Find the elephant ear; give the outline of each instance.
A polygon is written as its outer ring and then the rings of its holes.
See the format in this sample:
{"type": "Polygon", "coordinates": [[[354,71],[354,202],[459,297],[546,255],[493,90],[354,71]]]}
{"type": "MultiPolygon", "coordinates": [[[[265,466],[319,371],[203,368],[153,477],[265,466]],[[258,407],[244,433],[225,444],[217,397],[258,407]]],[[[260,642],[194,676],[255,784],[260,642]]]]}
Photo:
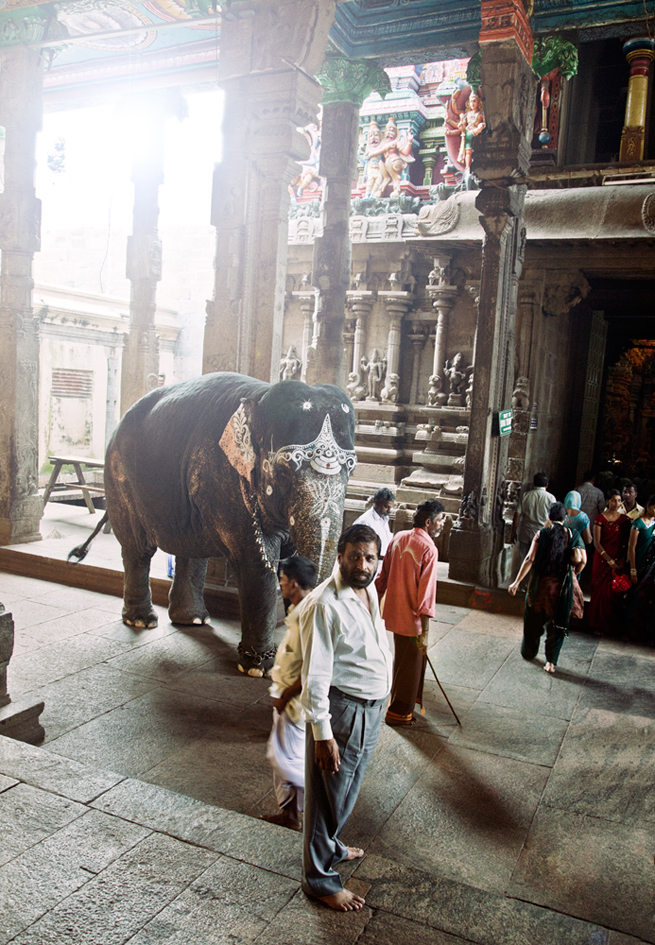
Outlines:
{"type": "Polygon", "coordinates": [[[255,451],[253,446],[246,403],[242,402],[228,422],[220,439],[219,444],[231,465],[236,469],[240,476],[247,480],[251,488],[254,486],[253,475],[256,459],[255,451]]]}

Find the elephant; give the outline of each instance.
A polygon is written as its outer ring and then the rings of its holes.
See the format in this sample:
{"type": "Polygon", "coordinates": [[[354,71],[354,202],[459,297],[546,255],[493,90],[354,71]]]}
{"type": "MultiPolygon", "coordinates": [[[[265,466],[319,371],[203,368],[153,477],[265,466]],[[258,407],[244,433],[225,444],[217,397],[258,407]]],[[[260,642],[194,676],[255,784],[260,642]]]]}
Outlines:
{"type": "Polygon", "coordinates": [[[175,572],[169,595],[169,617],[175,625],[202,624],[210,619],[202,598],[208,558],[226,555],[237,578],[241,611],[242,638],[238,648],[239,670],[253,676],[264,676],[273,665],[278,586],[277,566],[282,550],[291,546],[314,561],[321,581],[330,574],[342,525],[346,486],[357,460],[354,448],[355,413],[352,403],[342,390],[330,384],[311,386],[293,379],[270,384],[237,373],[213,373],[150,391],[126,412],[108,443],[105,467],[105,489],[108,518],[122,549],[124,568],[123,622],[136,627],[156,627],[149,582],[150,561],[157,547],[175,556],[175,572]]]}

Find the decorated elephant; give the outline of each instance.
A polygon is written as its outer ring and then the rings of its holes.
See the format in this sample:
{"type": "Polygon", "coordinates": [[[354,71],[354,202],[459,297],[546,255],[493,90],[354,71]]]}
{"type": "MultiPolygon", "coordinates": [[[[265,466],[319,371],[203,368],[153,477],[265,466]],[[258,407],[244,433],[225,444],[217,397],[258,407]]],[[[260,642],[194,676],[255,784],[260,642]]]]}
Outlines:
{"type": "Polygon", "coordinates": [[[214,373],[149,392],[127,411],[110,440],[106,453],[105,484],[108,517],[122,548],[125,575],[123,621],[135,627],[154,627],[157,623],[149,586],[149,563],[157,547],[175,556],[175,573],[169,596],[169,617],[174,624],[201,624],[210,618],[202,600],[207,561],[212,556],[227,556],[237,579],[241,607],[242,639],[238,649],[240,670],[261,677],[273,665],[277,593],[276,569],[283,543],[290,543],[315,562],[321,580],[331,572],[341,529],[346,486],[355,465],[353,404],[339,388],[329,385],[310,386],[295,380],[271,385],[236,373],[214,373]]]}

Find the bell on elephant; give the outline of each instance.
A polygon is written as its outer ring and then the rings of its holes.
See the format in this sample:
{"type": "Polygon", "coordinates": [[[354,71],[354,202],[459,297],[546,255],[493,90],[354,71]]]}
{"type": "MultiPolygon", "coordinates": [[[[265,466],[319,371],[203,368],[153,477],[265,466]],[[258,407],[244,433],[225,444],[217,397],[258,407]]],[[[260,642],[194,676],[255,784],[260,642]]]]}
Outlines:
{"type": "MultiPolygon", "coordinates": [[[[331,573],[341,529],[346,486],[355,465],[353,404],[338,387],[281,382],[272,385],[234,373],[214,373],[149,392],[127,411],[108,443],[105,467],[105,487],[108,518],[121,545],[125,572],[123,621],[132,627],[156,627],[149,582],[150,561],[157,548],[175,556],[174,578],[169,595],[169,616],[173,624],[184,625],[209,622],[202,594],[209,557],[227,556],[238,583],[243,637],[239,646],[239,668],[250,675],[262,676],[273,666],[278,585],[276,571],[282,545],[291,544],[315,563],[321,581],[331,573]]],[[[81,560],[92,538],[69,555],[81,560]]]]}

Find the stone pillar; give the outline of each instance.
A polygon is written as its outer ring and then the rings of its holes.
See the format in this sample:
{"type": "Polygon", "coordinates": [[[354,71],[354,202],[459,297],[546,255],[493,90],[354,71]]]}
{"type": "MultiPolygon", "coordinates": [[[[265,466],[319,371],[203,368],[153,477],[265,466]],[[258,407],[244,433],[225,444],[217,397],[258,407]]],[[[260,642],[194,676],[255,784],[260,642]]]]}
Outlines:
{"type": "Polygon", "coordinates": [[[412,367],[412,375],[410,393],[410,404],[418,404],[421,358],[422,351],[425,345],[427,337],[427,332],[423,325],[412,320],[411,330],[408,336],[413,348],[412,367]]]}
{"type": "Polygon", "coordinates": [[[434,354],[432,375],[440,378],[442,391],[445,391],[445,380],[444,369],[446,357],[448,322],[448,316],[455,303],[458,290],[456,286],[450,285],[450,268],[451,258],[447,256],[441,256],[434,259],[434,267],[430,274],[427,289],[427,293],[437,313],[434,354]]]}
{"type": "Polygon", "coordinates": [[[360,372],[360,360],[365,355],[366,333],[366,323],[374,303],[374,292],[366,291],[347,291],[347,304],[355,319],[352,359],[350,365],[346,364],[346,369],[356,373],[360,372]]]}
{"type": "Polygon", "coordinates": [[[41,129],[42,107],[42,62],[39,51],[13,45],[0,53],[0,120],[6,131],[4,192],[0,196],[0,249],[2,253],[0,276],[0,399],[2,403],[0,414],[0,545],[40,540],[39,525],[43,504],[38,494],[38,320],[32,314],[32,266],[34,253],[40,250],[41,201],[35,196],[34,181],[36,134],[41,129]]]}
{"type": "Polygon", "coordinates": [[[315,291],[311,289],[293,291],[292,296],[298,300],[303,314],[303,328],[301,354],[302,365],[301,374],[301,381],[306,382],[307,369],[308,365],[308,352],[311,345],[313,328],[313,317],[315,305],[315,291]]]}
{"type": "Polygon", "coordinates": [[[105,347],[107,359],[107,386],[105,420],[105,444],[106,446],[118,422],[119,392],[118,378],[122,347],[117,344],[105,347]]]}
{"type": "Polygon", "coordinates": [[[527,173],[530,158],[535,82],[530,66],[532,47],[531,29],[521,0],[482,0],[481,61],[481,86],[486,126],[473,147],[473,170],[482,184],[476,202],[484,232],[478,322],[474,352],[475,383],[473,387],[470,427],[465,464],[463,494],[459,517],[450,536],[450,574],[455,579],[494,587],[499,580],[498,567],[504,547],[504,524],[502,514],[505,469],[507,460],[507,438],[500,438],[494,425],[499,410],[511,407],[514,372],[514,330],[517,290],[525,246],[523,215],[525,186],[512,184],[512,180],[527,173]]]}
{"type": "Polygon", "coordinates": [[[319,172],[324,179],[322,208],[323,222],[323,235],[315,240],[312,266],[314,283],[317,290],[315,318],[316,352],[312,364],[310,383],[333,383],[345,388],[345,370],[343,352],[343,333],[346,299],[351,273],[350,210],[351,189],[356,176],[356,156],[359,138],[359,110],[364,100],[374,88],[384,94],[390,89],[388,76],[375,65],[363,60],[350,60],[337,55],[328,54],[318,76],[324,89],[321,148],[319,172]]]}
{"type": "Polygon", "coordinates": [[[621,137],[619,161],[642,161],[644,156],[645,128],[647,113],[650,64],[655,57],[655,40],[647,37],[630,38],[623,46],[623,51],[630,65],[630,73],[624,125],[621,137]]]}
{"type": "Polygon", "coordinates": [[[133,232],[128,239],[126,274],[131,283],[130,306],[130,328],[125,340],[122,358],[120,411],[122,416],[139,398],[158,385],[159,363],[159,345],[154,326],[157,283],[161,280],[162,247],[158,232],[158,192],[163,179],[164,129],[166,120],[173,115],[184,117],[184,103],[179,93],[171,89],[131,96],[127,104],[130,109],[137,108],[133,129],[132,181],[134,185],[133,232]]]}
{"type": "Polygon", "coordinates": [[[203,353],[203,371],[233,370],[267,381],[278,380],[281,355],[288,236],[289,184],[297,172],[297,164],[308,157],[308,143],[299,129],[315,120],[322,89],[313,78],[323,58],[329,30],[334,20],[334,0],[280,0],[273,5],[267,0],[252,0],[241,13],[241,4],[222,20],[218,82],[225,92],[223,121],[224,157],[215,170],[211,222],[216,228],[215,283],[213,300],[208,304],[203,353]]]}
{"type": "Polygon", "coordinates": [[[386,375],[398,374],[400,355],[401,333],[401,326],[402,320],[411,307],[414,300],[413,294],[403,291],[381,291],[377,294],[384,303],[389,319],[389,325],[386,356],[387,362],[386,375]]]}

